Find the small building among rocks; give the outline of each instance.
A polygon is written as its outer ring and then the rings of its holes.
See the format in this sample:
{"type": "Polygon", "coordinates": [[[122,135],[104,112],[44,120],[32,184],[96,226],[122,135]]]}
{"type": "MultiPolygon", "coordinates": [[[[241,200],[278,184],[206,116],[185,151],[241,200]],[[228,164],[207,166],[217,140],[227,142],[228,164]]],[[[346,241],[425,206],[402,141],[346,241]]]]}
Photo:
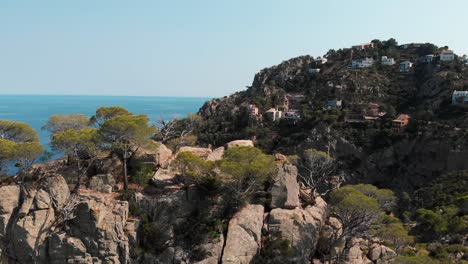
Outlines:
{"type": "Polygon", "coordinates": [[[394,58],[389,58],[386,56],[382,56],[381,59],[381,64],[383,65],[390,66],[395,64],[395,62],[394,58]]]}
{"type": "Polygon", "coordinates": [[[250,106],[249,104],[247,108],[248,110],[249,116],[254,117],[258,115],[259,114],[259,110],[256,105],[252,104],[250,104],[250,106]]]}
{"type": "Polygon", "coordinates": [[[369,48],[373,48],[374,47],[374,43],[370,42],[372,43],[364,43],[357,45],[352,46],[353,49],[360,50],[364,50],[369,48]]]}
{"type": "Polygon", "coordinates": [[[309,74],[311,75],[315,75],[319,73],[320,71],[320,69],[318,68],[310,68],[308,71],[309,74]]]}
{"type": "Polygon", "coordinates": [[[427,56],[426,54],[422,60],[423,63],[431,63],[433,61],[434,57],[434,55],[432,54],[428,54],[427,56]]]}
{"type": "Polygon", "coordinates": [[[413,65],[414,64],[410,61],[403,61],[405,62],[401,62],[399,68],[400,72],[405,73],[409,72],[413,65]]]}
{"type": "Polygon", "coordinates": [[[366,57],[367,58],[362,59],[358,59],[352,60],[352,62],[351,67],[356,69],[361,68],[368,68],[373,66],[374,64],[374,60],[375,59],[366,57]]]}
{"type": "Polygon", "coordinates": [[[440,57],[440,61],[446,62],[453,61],[455,59],[455,55],[453,51],[451,50],[445,50],[441,52],[440,57]]]}
{"type": "Polygon", "coordinates": [[[468,91],[457,91],[455,90],[452,95],[452,105],[468,105],[468,91]]]}
{"type": "Polygon", "coordinates": [[[406,114],[400,114],[397,118],[392,121],[392,130],[394,134],[401,134],[409,123],[410,116],[406,114]]]}
{"type": "Polygon", "coordinates": [[[266,117],[271,121],[276,121],[282,118],[283,116],[283,112],[274,108],[272,108],[265,112],[266,117]]]}
{"type": "Polygon", "coordinates": [[[341,108],[342,106],[342,100],[330,100],[328,101],[327,102],[327,108],[330,109],[341,108]]]}
{"type": "Polygon", "coordinates": [[[300,116],[299,111],[295,110],[291,110],[286,112],[285,111],[283,118],[289,120],[296,120],[300,118],[300,116]]]}
{"type": "Polygon", "coordinates": [[[319,57],[321,56],[317,57],[314,61],[319,65],[320,65],[324,64],[328,62],[328,59],[324,57],[319,57]]]}

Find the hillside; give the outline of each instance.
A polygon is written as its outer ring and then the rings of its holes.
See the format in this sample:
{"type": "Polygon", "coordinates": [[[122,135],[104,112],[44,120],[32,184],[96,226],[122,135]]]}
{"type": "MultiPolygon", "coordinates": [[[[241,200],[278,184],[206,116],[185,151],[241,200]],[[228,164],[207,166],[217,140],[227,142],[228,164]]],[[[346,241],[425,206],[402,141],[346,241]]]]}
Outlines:
{"type": "Polygon", "coordinates": [[[468,168],[467,136],[468,126],[468,112],[466,107],[452,105],[452,95],[455,90],[468,90],[468,68],[465,57],[455,55],[453,61],[441,61],[439,54],[449,48],[428,44],[397,45],[393,39],[386,41],[373,41],[374,46],[363,49],[351,49],[330,50],[324,57],[328,61],[324,63],[312,56],[303,56],[291,59],[273,67],[264,69],[255,75],[252,86],[245,91],[208,102],[198,111],[203,120],[195,134],[202,143],[217,145],[239,138],[253,138],[264,151],[297,154],[310,146],[327,152],[329,146],[333,156],[342,158],[345,168],[356,174],[356,181],[372,182],[382,186],[405,190],[410,190],[446,171],[468,168]],[[301,117],[293,121],[285,118],[272,122],[265,113],[272,108],[285,112],[288,108],[288,95],[303,95],[294,107],[301,117]],[[391,131],[392,121],[401,113],[410,115],[410,122],[405,132],[397,135],[391,131]],[[374,58],[374,64],[367,68],[352,68],[352,61],[363,58],[374,58]],[[400,72],[400,62],[409,61],[414,63],[408,72],[400,72]],[[383,65],[381,61],[382,55],[395,60],[394,65],[383,65]],[[251,103],[258,108],[258,115],[249,116],[248,107],[251,103]],[[327,106],[328,101],[342,101],[342,107],[327,106]],[[432,61],[424,62],[425,55],[434,54],[432,61]],[[309,69],[319,69],[319,73],[310,73],[309,69]],[[382,117],[376,113],[386,113],[382,117]]]}

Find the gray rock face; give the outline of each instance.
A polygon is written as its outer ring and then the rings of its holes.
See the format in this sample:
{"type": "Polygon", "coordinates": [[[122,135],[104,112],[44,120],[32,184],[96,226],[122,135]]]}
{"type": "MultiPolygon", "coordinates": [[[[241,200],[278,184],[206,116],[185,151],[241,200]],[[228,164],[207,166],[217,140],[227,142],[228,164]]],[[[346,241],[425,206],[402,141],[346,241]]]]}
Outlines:
{"type": "Polygon", "coordinates": [[[69,236],[77,238],[85,245],[87,253],[93,257],[97,257],[105,263],[127,263],[129,260],[129,251],[128,240],[124,230],[128,217],[128,202],[124,201],[117,201],[107,196],[90,192],[82,196],[82,201],[77,207],[75,211],[75,218],[71,221],[69,236]]]}
{"type": "Polygon", "coordinates": [[[309,258],[313,255],[320,235],[320,231],[328,216],[327,204],[320,198],[318,198],[315,205],[304,209],[296,208],[292,210],[282,209],[278,208],[271,211],[268,217],[268,232],[271,239],[280,238],[288,240],[293,249],[293,254],[288,257],[288,261],[296,263],[308,263],[309,258]]]}
{"type": "Polygon", "coordinates": [[[299,192],[300,188],[297,179],[297,168],[294,166],[285,164],[280,168],[272,186],[270,192],[272,197],[271,206],[273,208],[280,208],[293,209],[301,206],[299,196],[299,192]]]}
{"type": "Polygon", "coordinates": [[[227,237],[223,254],[222,263],[248,264],[257,253],[261,246],[261,235],[264,213],[264,208],[260,205],[247,205],[242,209],[231,219],[229,223],[227,237]]]}

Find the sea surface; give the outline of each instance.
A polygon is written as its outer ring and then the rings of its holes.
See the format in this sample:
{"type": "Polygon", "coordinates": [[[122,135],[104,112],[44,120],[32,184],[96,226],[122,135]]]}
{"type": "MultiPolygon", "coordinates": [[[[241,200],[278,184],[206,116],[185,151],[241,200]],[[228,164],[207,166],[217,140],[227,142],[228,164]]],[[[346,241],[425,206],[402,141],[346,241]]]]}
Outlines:
{"type": "Polygon", "coordinates": [[[101,106],[121,106],[126,108],[131,112],[135,114],[146,114],[153,123],[162,118],[166,120],[174,118],[181,118],[190,113],[196,113],[203,104],[208,98],[168,97],[121,96],[79,96],[57,95],[0,95],[0,120],[13,120],[28,123],[38,132],[41,143],[49,149],[48,145],[50,137],[49,133],[41,129],[51,115],[56,114],[80,113],[90,117],[94,114],[96,109],[101,106]]]}

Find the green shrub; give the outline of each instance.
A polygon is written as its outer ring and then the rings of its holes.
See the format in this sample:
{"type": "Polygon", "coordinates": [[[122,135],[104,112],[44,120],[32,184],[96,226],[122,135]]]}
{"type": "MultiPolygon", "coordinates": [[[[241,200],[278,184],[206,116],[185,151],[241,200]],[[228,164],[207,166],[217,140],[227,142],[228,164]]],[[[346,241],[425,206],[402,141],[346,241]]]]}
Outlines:
{"type": "Polygon", "coordinates": [[[399,256],[395,261],[395,263],[402,264],[438,264],[439,262],[435,260],[428,256],[399,256]]]}
{"type": "Polygon", "coordinates": [[[142,163],[138,163],[133,169],[133,174],[131,178],[131,182],[135,183],[141,186],[146,186],[152,178],[155,172],[153,166],[149,164],[142,163]]]}
{"type": "Polygon", "coordinates": [[[428,241],[432,239],[436,239],[446,232],[447,232],[448,226],[447,220],[445,218],[431,210],[421,208],[416,211],[416,219],[418,223],[416,229],[420,235],[423,240],[428,241]]]}
{"type": "Polygon", "coordinates": [[[372,226],[371,233],[376,236],[384,240],[389,242],[390,246],[397,248],[397,249],[403,246],[410,244],[414,242],[414,238],[408,234],[408,232],[403,225],[399,219],[393,216],[389,215],[383,215],[377,223],[372,226]]]}

